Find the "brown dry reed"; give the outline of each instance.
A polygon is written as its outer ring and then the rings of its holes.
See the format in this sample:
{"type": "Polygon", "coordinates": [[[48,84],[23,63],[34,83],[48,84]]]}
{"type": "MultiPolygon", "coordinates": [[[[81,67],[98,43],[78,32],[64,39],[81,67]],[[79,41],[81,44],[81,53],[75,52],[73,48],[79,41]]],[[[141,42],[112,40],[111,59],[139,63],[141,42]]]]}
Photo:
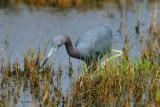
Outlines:
{"type": "Polygon", "coordinates": [[[30,92],[33,97],[34,98],[39,99],[38,105],[46,106],[50,107],[51,106],[58,105],[60,100],[64,95],[62,94],[60,81],[61,77],[59,74],[60,71],[56,74],[48,64],[48,66],[46,65],[42,70],[40,67],[40,62],[42,58],[42,55],[39,50],[37,54],[35,54],[33,49],[30,49],[24,56],[24,58],[23,67],[20,67],[20,62],[17,60],[12,66],[10,62],[6,63],[2,62],[1,69],[1,79],[0,86],[1,86],[0,90],[0,94],[2,94],[0,97],[0,106],[5,107],[7,107],[9,103],[16,107],[18,101],[22,90],[26,90],[30,89],[30,92]],[[9,101],[12,97],[13,94],[13,101],[9,101]],[[8,92],[10,91],[11,89],[13,93],[8,92]]]}
{"type": "Polygon", "coordinates": [[[119,5],[120,6],[125,4],[126,5],[130,5],[132,4],[132,0],[1,0],[0,2],[0,6],[2,7],[13,6],[17,6],[21,4],[25,4],[29,6],[43,7],[46,6],[56,7],[63,8],[69,8],[74,7],[78,8],[93,7],[101,7],[105,4],[104,3],[110,2],[114,2],[114,3],[119,5]]]}

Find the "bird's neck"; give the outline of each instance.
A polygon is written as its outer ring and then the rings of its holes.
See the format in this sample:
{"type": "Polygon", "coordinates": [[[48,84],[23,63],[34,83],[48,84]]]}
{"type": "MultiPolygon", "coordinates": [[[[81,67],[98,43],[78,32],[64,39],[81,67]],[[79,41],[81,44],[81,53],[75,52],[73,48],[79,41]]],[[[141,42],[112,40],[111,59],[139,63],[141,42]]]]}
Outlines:
{"type": "Polygon", "coordinates": [[[68,37],[65,43],[65,45],[67,52],[69,55],[69,56],[79,59],[83,59],[79,52],[79,50],[77,48],[73,47],[72,41],[71,41],[70,37],[68,37]]]}

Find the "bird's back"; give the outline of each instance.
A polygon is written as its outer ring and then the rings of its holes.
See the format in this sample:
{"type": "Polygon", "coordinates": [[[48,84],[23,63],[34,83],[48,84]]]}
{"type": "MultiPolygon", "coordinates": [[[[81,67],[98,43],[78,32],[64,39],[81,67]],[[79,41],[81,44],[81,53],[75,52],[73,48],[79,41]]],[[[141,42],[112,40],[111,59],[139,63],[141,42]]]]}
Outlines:
{"type": "Polygon", "coordinates": [[[99,58],[102,58],[103,55],[101,54],[105,54],[110,51],[112,39],[112,31],[109,27],[105,26],[102,27],[99,27],[90,31],[89,31],[83,35],[77,40],[75,45],[76,47],[79,51],[82,56],[87,59],[89,58],[93,58],[93,56],[96,60],[99,56],[99,58]]]}

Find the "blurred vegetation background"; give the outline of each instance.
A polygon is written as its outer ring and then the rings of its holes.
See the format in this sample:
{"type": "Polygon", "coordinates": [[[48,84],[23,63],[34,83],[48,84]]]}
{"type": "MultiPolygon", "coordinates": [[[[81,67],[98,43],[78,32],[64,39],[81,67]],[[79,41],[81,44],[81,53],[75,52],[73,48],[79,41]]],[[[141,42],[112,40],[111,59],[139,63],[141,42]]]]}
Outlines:
{"type": "MultiPolygon", "coordinates": [[[[1,0],[0,2],[0,6],[3,7],[12,6],[16,6],[20,4],[25,4],[31,6],[36,6],[40,7],[45,6],[58,7],[65,8],[76,7],[80,8],[78,7],[91,6],[99,6],[99,7],[103,5],[105,1],[106,2],[115,2],[116,4],[120,4],[124,3],[124,2],[128,4],[132,4],[133,0],[1,0]]],[[[150,0],[152,1],[154,0],[150,0]]]]}

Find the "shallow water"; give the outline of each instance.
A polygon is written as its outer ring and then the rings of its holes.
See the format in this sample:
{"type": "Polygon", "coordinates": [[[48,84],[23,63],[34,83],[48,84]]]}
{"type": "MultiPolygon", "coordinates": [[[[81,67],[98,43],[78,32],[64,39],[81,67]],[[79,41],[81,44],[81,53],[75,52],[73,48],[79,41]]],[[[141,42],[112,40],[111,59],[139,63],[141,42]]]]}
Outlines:
{"type": "MultiPolygon", "coordinates": [[[[64,33],[68,35],[72,38],[72,42],[75,43],[76,39],[82,35],[89,30],[93,29],[99,26],[107,25],[111,27],[113,30],[115,32],[119,30],[121,21],[121,15],[119,11],[116,6],[112,5],[107,5],[103,9],[97,10],[95,9],[87,11],[79,11],[75,9],[60,11],[53,9],[46,8],[44,9],[30,9],[26,6],[22,6],[16,9],[9,8],[0,10],[0,58],[6,58],[10,55],[11,62],[15,62],[17,58],[18,59],[23,62],[23,55],[29,48],[33,47],[37,52],[40,47],[43,51],[49,40],[53,40],[55,36],[61,33],[64,33]]],[[[129,53],[130,58],[136,58],[140,51],[140,40],[135,32],[135,28],[137,21],[138,16],[140,20],[140,36],[146,34],[148,26],[149,15],[154,11],[144,3],[140,6],[137,2],[135,5],[135,9],[131,9],[127,10],[127,15],[125,19],[126,23],[126,27],[128,32],[129,42],[131,46],[129,53]]],[[[49,62],[54,63],[55,68],[61,65],[64,71],[67,72],[68,66],[69,58],[66,51],[64,47],[63,47],[51,58],[49,62]]],[[[120,35],[113,43],[113,49],[122,49],[124,45],[124,35],[120,35]]],[[[62,79],[63,89],[66,93],[69,89],[69,78],[64,74],[62,79]]],[[[75,70],[76,71],[78,66],[81,61],[77,60],[78,59],[71,58],[72,63],[75,70]]],[[[21,104],[19,101],[18,106],[27,106],[22,104],[23,100],[21,97],[21,104]]],[[[30,99],[29,94],[28,97],[25,99],[30,99]]],[[[74,72],[76,74],[79,72],[74,72]]]]}

